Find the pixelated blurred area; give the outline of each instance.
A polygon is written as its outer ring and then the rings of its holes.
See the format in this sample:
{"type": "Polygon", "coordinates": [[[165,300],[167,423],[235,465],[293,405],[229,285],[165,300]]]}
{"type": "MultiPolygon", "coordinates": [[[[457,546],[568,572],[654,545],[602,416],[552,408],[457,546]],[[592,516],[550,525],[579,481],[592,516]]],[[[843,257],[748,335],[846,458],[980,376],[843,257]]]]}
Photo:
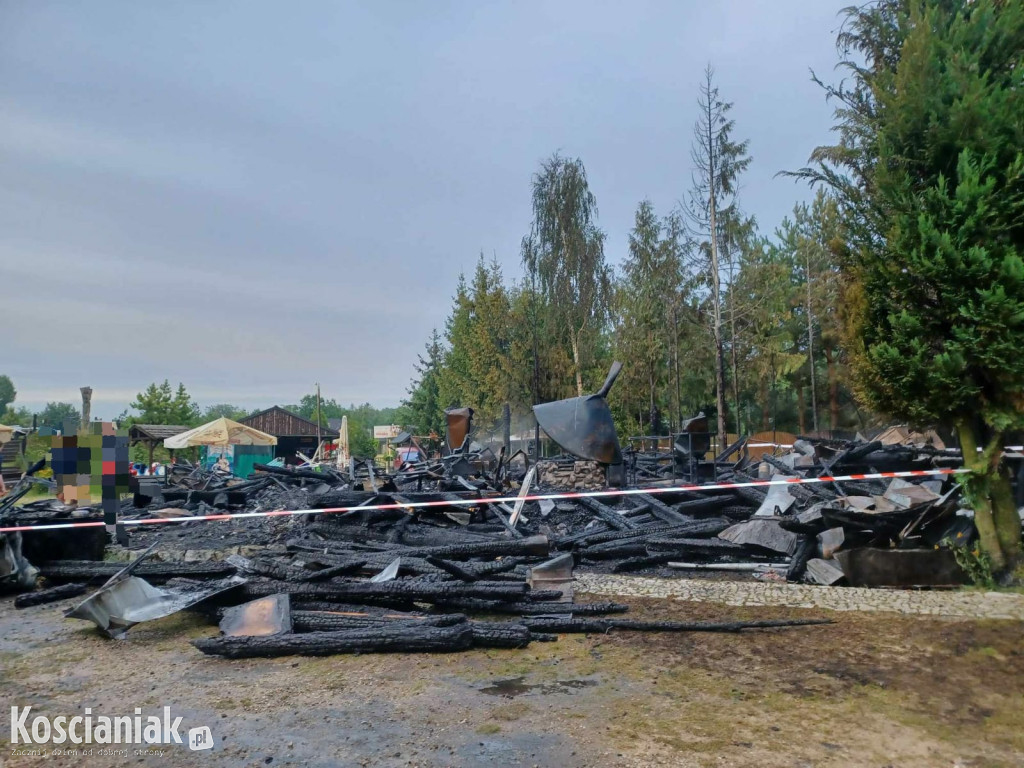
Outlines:
{"type": "Polygon", "coordinates": [[[119,433],[112,422],[92,422],[75,434],[56,435],[52,437],[51,452],[53,474],[57,487],[57,497],[65,503],[81,506],[99,503],[105,507],[119,502],[120,495],[129,493],[129,440],[126,432],[119,433]]]}

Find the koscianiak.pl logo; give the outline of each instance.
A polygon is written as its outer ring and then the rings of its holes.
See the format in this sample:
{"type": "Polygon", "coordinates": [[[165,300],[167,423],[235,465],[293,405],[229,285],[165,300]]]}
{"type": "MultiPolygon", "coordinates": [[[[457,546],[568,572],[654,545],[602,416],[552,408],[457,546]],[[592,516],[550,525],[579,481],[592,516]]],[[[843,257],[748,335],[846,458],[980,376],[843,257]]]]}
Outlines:
{"type": "Polygon", "coordinates": [[[213,740],[210,728],[205,726],[179,730],[183,717],[172,715],[170,706],[164,706],[161,714],[144,714],[141,708],[135,708],[132,715],[94,715],[91,708],[85,708],[82,714],[72,716],[33,714],[31,706],[21,707],[11,706],[11,729],[9,742],[13,750],[70,745],[133,745],[151,747],[161,745],[186,745],[193,750],[212,749],[213,740]]]}

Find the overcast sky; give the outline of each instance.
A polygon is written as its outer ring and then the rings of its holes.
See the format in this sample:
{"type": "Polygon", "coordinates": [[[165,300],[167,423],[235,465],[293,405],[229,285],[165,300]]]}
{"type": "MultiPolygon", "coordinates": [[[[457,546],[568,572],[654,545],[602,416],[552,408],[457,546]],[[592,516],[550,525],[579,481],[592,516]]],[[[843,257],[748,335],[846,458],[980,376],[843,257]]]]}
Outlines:
{"type": "Polygon", "coordinates": [[[151,381],[183,381],[202,405],[225,401],[249,407],[295,402],[319,381],[327,398],[386,406],[401,401],[431,327],[443,325],[459,271],[471,271],[480,252],[497,257],[510,277],[519,275],[519,242],[529,226],[530,179],[541,160],[556,150],[583,159],[599,208],[610,262],[621,261],[637,202],[649,197],[659,214],[669,213],[690,187],[690,142],[703,66],[713,62],[723,98],[733,101],[737,137],[749,139],[753,162],[743,181],[742,205],[769,232],[809,191],[774,173],[802,166],[813,146],[830,140],[831,110],[809,72],[834,80],[836,13],[848,0],[763,0],[632,2],[319,2],[100,0],[92,3],[1,0],[0,21],[0,371],[15,380],[19,404],[38,410],[48,400],[80,401],[79,386],[94,387],[94,414],[111,419],[151,381]]]}

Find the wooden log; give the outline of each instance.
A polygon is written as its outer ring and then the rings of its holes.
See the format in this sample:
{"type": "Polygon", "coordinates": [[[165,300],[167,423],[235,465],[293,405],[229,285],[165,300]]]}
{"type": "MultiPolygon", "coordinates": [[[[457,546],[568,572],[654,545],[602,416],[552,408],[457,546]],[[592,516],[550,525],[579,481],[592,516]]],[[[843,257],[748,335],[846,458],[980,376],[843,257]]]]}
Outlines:
{"type": "Polygon", "coordinates": [[[466,621],[466,616],[462,614],[448,614],[437,616],[410,617],[397,614],[389,618],[387,614],[373,616],[366,614],[353,616],[340,613],[304,610],[291,611],[292,625],[295,632],[324,631],[337,631],[362,628],[402,626],[428,626],[439,627],[452,626],[466,621]]]}
{"type": "Polygon", "coordinates": [[[50,603],[84,594],[89,588],[87,584],[81,583],[70,583],[39,591],[18,595],[14,601],[14,606],[18,609],[50,603]]]}
{"type": "Polygon", "coordinates": [[[602,633],[614,630],[654,632],[738,632],[744,630],[832,624],[830,619],[795,619],[719,622],[640,621],[616,619],[594,619],[526,618],[521,622],[532,631],[552,633],[602,633]]]}
{"type": "Polygon", "coordinates": [[[519,623],[503,622],[481,622],[475,621],[469,623],[472,633],[474,647],[501,648],[525,648],[534,638],[533,633],[525,626],[519,623]]]}
{"type": "Polygon", "coordinates": [[[464,622],[448,627],[410,627],[406,626],[378,627],[332,632],[319,632],[257,637],[221,637],[197,639],[191,643],[205,654],[223,656],[229,658],[265,658],[292,655],[307,655],[320,656],[347,653],[391,653],[452,652],[466,650],[473,645],[473,632],[468,623],[464,622]]]}
{"type": "Polygon", "coordinates": [[[460,567],[454,563],[432,556],[427,556],[424,560],[433,566],[442,570],[459,580],[468,583],[479,581],[479,577],[467,570],[460,567]]]}
{"type": "MultiPolygon", "coordinates": [[[[50,581],[59,582],[82,582],[92,584],[101,584],[126,567],[127,563],[69,560],[48,561],[39,566],[40,575],[50,581]]],[[[236,572],[236,568],[228,563],[221,561],[214,561],[198,563],[148,561],[138,565],[132,573],[149,581],[157,582],[177,577],[194,578],[211,578],[227,576],[236,572]]]]}
{"type": "Polygon", "coordinates": [[[315,571],[308,572],[301,580],[306,582],[323,581],[339,576],[352,574],[356,573],[366,566],[366,560],[355,560],[349,562],[336,565],[330,567],[315,571]]]}
{"type": "Polygon", "coordinates": [[[571,613],[577,615],[601,615],[609,613],[622,613],[628,611],[628,605],[610,602],[577,604],[553,602],[549,603],[515,602],[505,602],[467,598],[454,598],[438,601],[438,607],[478,613],[492,613],[518,615],[522,616],[571,613]]]}
{"type": "Polygon", "coordinates": [[[516,556],[528,555],[539,556],[548,556],[550,545],[546,536],[539,535],[517,540],[499,540],[428,547],[412,547],[407,551],[401,552],[403,556],[418,557],[435,556],[450,560],[462,560],[474,557],[497,557],[509,555],[516,556]]]}
{"type": "Polygon", "coordinates": [[[607,524],[619,530],[625,531],[635,529],[637,526],[621,514],[593,498],[584,497],[577,499],[577,503],[591,511],[607,524]]]}
{"type": "Polygon", "coordinates": [[[691,521],[691,518],[670,507],[661,500],[652,495],[646,494],[641,494],[634,497],[648,505],[651,513],[657,517],[663,522],[670,525],[681,525],[691,521]]]}
{"type": "Polygon", "coordinates": [[[241,588],[248,599],[282,593],[330,602],[357,602],[367,598],[433,602],[444,599],[470,597],[494,601],[512,602],[523,599],[529,588],[525,583],[480,581],[470,584],[451,582],[425,582],[409,580],[396,580],[376,583],[368,582],[333,582],[323,583],[260,581],[251,581],[241,588]]]}
{"type": "Polygon", "coordinates": [[[646,552],[651,555],[670,554],[685,557],[696,555],[711,557],[734,556],[745,556],[751,551],[748,547],[714,538],[704,539],[682,538],[665,538],[657,537],[649,540],[646,544],[646,552]]]}

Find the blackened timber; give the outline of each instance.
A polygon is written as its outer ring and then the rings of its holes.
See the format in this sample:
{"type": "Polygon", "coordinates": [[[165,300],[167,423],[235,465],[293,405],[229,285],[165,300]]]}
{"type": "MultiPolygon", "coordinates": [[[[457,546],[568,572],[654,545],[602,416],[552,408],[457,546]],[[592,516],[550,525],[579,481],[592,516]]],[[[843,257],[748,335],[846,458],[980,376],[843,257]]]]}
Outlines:
{"type": "Polygon", "coordinates": [[[521,600],[529,589],[525,583],[507,582],[487,582],[481,581],[470,584],[451,582],[425,582],[409,580],[399,580],[375,583],[369,582],[340,582],[314,583],[267,581],[251,581],[242,588],[249,599],[281,593],[287,593],[296,597],[331,602],[358,602],[363,599],[401,600],[434,602],[442,599],[468,597],[499,601],[512,601],[521,600]]]}
{"type": "Polygon", "coordinates": [[[389,618],[387,614],[374,616],[368,615],[355,616],[329,612],[301,610],[291,612],[293,629],[297,632],[322,631],[335,631],[364,628],[394,626],[425,626],[440,627],[451,626],[467,621],[464,614],[449,614],[438,616],[411,617],[399,615],[389,618]]]}
{"type": "Polygon", "coordinates": [[[673,509],[656,497],[646,494],[640,494],[635,497],[648,505],[650,512],[666,524],[675,525],[685,524],[690,521],[688,517],[673,509]]]}
{"type": "Polygon", "coordinates": [[[792,557],[786,576],[788,581],[796,581],[802,578],[806,571],[808,562],[816,553],[817,538],[814,536],[804,534],[801,538],[792,557]]]}
{"type": "Polygon", "coordinates": [[[527,616],[532,615],[566,614],[571,613],[577,615],[601,615],[609,613],[623,613],[629,610],[627,605],[610,602],[576,604],[572,603],[542,602],[505,602],[467,598],[453,598],[439,601],[437,605],[446,609],[453,609],[478,613],[495,613],[527,616]]]}
{"type": "MultiPolygon", "coordinates": [[[[57,582],[78,581],[95,584],[104,582],[124,568],[126,563],[113,562],[68,560],[48,561],[39,566],[40,575],[49,580],[57,582]]],[[[235,573],[235,567],[225,562],[188,563],[180,562],[156,562],[148,561],[138,565],[131,573],[151,581],[158,581],[178,577],[194,578],[219,577],[235,573]]]]}
{"type": "Polygon", "coordinates": [[[55,602],[64,599],[78,596],[85,593],[89,588],[87,584],[81,583],[69,583],[41,591],[18,595],[14,601],[15,608],[23,608],[55,602]]]}
{"type": "Polygon", "coordinates": [[[586,497],[582,497],[576,500],[581,505],[593,512],[602,520],[613,527],[623,531],[636,529],[636,525],[614,510],[593,498],[586,497]]]}
{"type": "Polygon", "coordinates": [[[301,580],[309,582],[326,580],[337,576],[353,574],[364,568],[367,564],[366,560],[356,560],[336,565],[319,570],[310,572],[301,580]]]}
{"type": "Polygon", "coordinates": [[[709,512],[715,512],[734,503],[735,499],[731,493],[728,493],[680,502],[674,505],[673,510],[679,514],[689,516],[709,512]]]}
{"type": "Polygon", "coordinates": [[[743,556],[751,550],[743,545],[715,538],[704,539],[682,538],[671,539],[658,537],[650,539],[646,544],[646,552],[651,555],[672,554],[682,557],[690,557],[696,555],[708,557],[735,556],[743,556]]]}
{"type": "Polygon", "coordinates": [[[467,570],[460,567],[454,563],[432,556],[428,556],[424,559],[430,564],[445,571],[461,581],[469,583],[478,581],[479,577],[467,570]]]}
{"type": "Polygon", "coordinates": [[[288,477],[298,479],[310,479],[322,482],[328,479],[322,472],[315,472],[311,470],[291,469],[281,467],[277,467],[265,464],[256,463],[253,465],[254,470],[268,473],[283,477],[288,477]]]}
{"type": "Polygon", "coordinates": [[[795,619],[719,622],[694,622],[654,621],[650,622],[619,619],[583,619],[541,618],[524,618],[522,623],[532,631],[551,633],[603,633],[612,630],[655,632],[737,632],[749,629],[762,629],[831,624],[830,619],[795,619]]]}
{"type": "Polygon", "coordinates": [[[524,648],[534,639],[533,635],[527,627],[519,623],[503,622],[482,622],[474,621],[469,623],[472,633],[474,647],[505,648],[524,648]]]}
{"type": "Polygon", "coordinates": [[[546,556],[549,552],[549,543],[546,536],[540,535],[517,540],[498,540],[431,547],[414,547],[402,552],[403,556],[424,557],[431,555],[448,559],[463,559],[475,557],[495,557],[509,555],[527,555],[546,556]]]}
{"type": "Polygon", "coordinates": [[[466,650],[473,645],[473,632],[468,623],[463,622],[450,627],[410,627],[405,625],[392,627],[380,627],[334,632],[319,632],[263,637],[219,637],[194,640],[192,644],[204,653],[232,658],[276,657],[290,655],[329,655],[342,653],[431,652],[452,652],[466,650]]]}

